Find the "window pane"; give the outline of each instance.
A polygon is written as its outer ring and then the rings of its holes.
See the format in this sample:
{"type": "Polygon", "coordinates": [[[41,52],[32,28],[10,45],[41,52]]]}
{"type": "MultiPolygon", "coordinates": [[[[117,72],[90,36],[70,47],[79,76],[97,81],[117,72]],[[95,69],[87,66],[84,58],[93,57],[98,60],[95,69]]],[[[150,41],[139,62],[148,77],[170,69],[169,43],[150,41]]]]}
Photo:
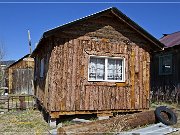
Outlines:
{"type": "Polygon", "coordinates": [[[115,66],[115,60],[113,59],[108,59],[108,80],[115,80],[115,77],[114,79],[115,76],[114,77],[115,66]]]}
{"type": "Polygon", "coordinates": [[[160,56],[159,59],[159,68],[160,72],[158,73],[163,74],[171,74],[172,72],[172,55],[167,55],[163,56],[160,56]]]}
{"type": "Polygon", "coordinates": [[[122,60],[116,60],[116,69],[115,76],[115,80],[122,80],[123,79],[122,76],[122,60]]]}
{"type": "Polygon", "coordinates": [[[105,78],[104,79],[105,73],[105,60],[103,59],[98,58],[97,61],[97,67],[96,65],[97,69],[96,76],[97,78],[95,79],[100,80],[104,80],[105,78]]]}
{"type": "Polygon", "coordinates": [[[108,59],[108,78],[107,76],[108,80],[122,80],[122,59],[108,59]]]}
{"type": "Polygon", "coordinates": [[[45,58],[41,59],[40,72],[40,77],[43,77],[44,73],[44,59],[45,58]]]}
{"type": "Polygon", "coordinates": [[[104,80],[105,78],[105,59],[103,58],[96,58],[92,57],[90,58],[89,69],[89,79],[92,80],[104,80]]]}

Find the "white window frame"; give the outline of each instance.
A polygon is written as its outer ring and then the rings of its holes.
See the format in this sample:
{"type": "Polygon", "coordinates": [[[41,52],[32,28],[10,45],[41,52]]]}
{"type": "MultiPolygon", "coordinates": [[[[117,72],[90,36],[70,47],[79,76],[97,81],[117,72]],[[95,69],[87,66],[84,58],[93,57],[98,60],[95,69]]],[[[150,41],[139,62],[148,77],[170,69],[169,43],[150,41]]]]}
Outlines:
{"type": "Polygon", "coordinates": [[[40,77],[43,78],[44,76],[44,59],[43,57],[40,61],[40,77]]]}
{"type": "Polygon", "coordinates": [[[91,55],[89,56],[88,67],[88,81],[91,82],[125,82],[125,58],[123,57],[116,57],[102,56],[91,55]],[[90,80],[89,75],[90,71],[89,73],[89,67],[90,59],[91,57],[96,58],[104,58],[105,60],[105,79],[103,80],[90,80]],[[108,68],[108,59],[121,59],[122,61],[122,71],[123,69],[122,74],[122,80],[108,80],[107,78],[108,70],[107,66],[108,68]]]}

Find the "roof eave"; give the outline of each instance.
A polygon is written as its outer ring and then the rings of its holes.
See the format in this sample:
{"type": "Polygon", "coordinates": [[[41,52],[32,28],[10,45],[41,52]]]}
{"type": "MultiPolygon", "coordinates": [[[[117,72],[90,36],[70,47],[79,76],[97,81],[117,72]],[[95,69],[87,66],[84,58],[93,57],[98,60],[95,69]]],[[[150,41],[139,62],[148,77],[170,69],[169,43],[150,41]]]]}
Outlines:
{"type": "Polygon", "coordinates": [[[41,43],[43,39],[48,37],[52,35],[58,31],[58,30],[63,28],[74,24],[78,22],[83,21],[87,19],[91,18],[97,15],[102,14],[105,12],[110,11],[120,19],[122,20],[128,25],[140,34],[147,39],[152,43],[155,45],[156,45],[157,49],[163,50],[162,49],[166,46],[163,44],[158,40],[150,34],[136,23],[133,21],[123,13],[121,11],[114,7],[110,7],[110,8],[104,10],[90,15],[76,20],[65,24],[52,29],[44,32],[42,37],[39,42],[34,51],[32,52],[31,57],[35,57],[35,54],[41,43]]]}

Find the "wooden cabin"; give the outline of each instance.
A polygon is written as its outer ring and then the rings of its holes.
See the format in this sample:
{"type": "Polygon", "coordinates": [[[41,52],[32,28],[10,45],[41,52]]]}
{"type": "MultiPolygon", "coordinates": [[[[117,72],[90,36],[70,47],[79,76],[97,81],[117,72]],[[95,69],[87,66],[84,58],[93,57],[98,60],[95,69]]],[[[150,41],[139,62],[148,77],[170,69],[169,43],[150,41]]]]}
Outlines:
{"type": "Polygon", "coordinates": [[[168,98],[163,100],[175,100],[176,97],[178,92],[178,90],[180,94],[180,51],[180,32],[175,32],[171,34],[164,34],[164,35],[160,40],[165,46],[164,50],[155,52],[154,56],[152,60],[153,65],[152,68],[151,83],[152,91],[154,96],[158,96],[162,98],[168,98]]]}
{"type": "Polygon", "coordinates": [[[35,58],[35,78],[34,82],[35,88],[35,94],[39,102],[50,115],[53,118],[57,118],[61,115],[82,114],[123,112],[138,111],[144,110],[149,108],[150,76],[150,72],[151,52],[160,50],[164,47],[159,41],[121,12],[116,8],[113,7],[86,17],[80,19],[66,24],[45,32],[31,56],[35,58]]]}
{"type": "Polygon", "coordinates": [[[12,64],[7,68],[7,72],[8,76],[7,79],[9,91],[9,94],[30,94],[30,95],[34,94],[33,90],[33,86],[34,68],[34,59],[32,58],[30,58],[30,54],[28,54],[26,55],[17,61],[12,64]]]}

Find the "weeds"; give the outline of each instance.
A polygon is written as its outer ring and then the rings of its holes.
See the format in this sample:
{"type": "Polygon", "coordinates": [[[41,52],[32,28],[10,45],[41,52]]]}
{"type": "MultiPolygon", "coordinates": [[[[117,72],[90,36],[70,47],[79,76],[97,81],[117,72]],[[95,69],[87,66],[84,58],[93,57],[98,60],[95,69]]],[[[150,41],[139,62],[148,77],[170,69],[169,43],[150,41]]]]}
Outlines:
{"type": "Polygon", "coordinates": [[[49,129],[49,127],[47,123],[44,120],[40,112],[36,110],[28,110],[26,111],[11,111],[4,114],[0,115],[0,132],[4,133],[5,132],[10,132],[14,134],[19,134],[21,132],[26,133],[30,133],[37,134],[35,133],[42,134],[47,133],[49,129]]]}

